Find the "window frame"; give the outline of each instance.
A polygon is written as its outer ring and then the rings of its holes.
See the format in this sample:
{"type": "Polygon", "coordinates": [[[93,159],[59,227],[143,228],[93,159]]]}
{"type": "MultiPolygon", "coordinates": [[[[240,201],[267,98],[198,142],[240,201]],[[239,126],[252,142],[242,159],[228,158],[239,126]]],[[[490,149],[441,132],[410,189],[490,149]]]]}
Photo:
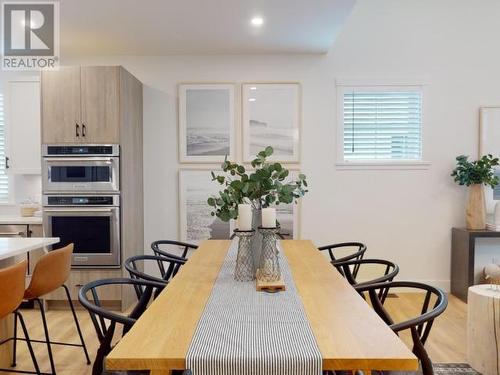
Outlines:
{"type": "Polygon", "coordinates": [[[336,159],[335,166],[339,169],[428,169],[431,163],[427,158],[428,153],[427,126],[427,104],[429,100],[428,85],[424,79],[363,79],[359,78],[355,79],[336,79],[336,159]],[[421,93],[421,159],[413,160],[379,159],[346,160],[344,157],[344,93],[354,91],[352,90],[365,91],[417,91],[421,93]]]}

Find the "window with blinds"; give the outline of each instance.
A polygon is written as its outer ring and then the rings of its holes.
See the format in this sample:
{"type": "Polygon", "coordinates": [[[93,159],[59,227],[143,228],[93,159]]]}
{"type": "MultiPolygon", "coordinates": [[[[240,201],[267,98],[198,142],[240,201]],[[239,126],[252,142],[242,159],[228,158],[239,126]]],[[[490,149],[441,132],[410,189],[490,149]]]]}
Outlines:
{"type": "Polygon", "coordinates": [[[4,95],[0,92],[0,203],[8,202],[9,198],[9,185],[8,176],[6,172],[5,156],[5,126],[4,95]]]}
{"type": "Polygon", "coordinates": [[[422,159],[422,91],[386,91],[346,89],[343,94],[343,153],[345,161],[417,161],[422,159]]]}

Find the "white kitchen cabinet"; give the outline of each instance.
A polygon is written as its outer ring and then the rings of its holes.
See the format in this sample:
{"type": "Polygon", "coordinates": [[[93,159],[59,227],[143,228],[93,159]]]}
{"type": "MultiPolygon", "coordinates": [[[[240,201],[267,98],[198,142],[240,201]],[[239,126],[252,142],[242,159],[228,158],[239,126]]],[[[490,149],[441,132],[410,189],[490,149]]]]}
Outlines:
{"type": "Polygon", "coordinates": [[[8,173],[13,174],[41,174],[41,150],[40,97],[40,80],[37,78],[23,80],[9,81],[6,94],[6,153],[8,169],[8,173]]]}

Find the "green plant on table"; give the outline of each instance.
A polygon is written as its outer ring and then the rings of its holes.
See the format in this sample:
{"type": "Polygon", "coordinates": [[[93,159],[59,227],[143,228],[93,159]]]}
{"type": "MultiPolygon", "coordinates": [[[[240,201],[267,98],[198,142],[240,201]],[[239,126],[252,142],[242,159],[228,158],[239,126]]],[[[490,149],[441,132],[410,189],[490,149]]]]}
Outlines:
{"type": "Polygon", "coordinates": [[[212,180],[222,185],[222,190],[216,195],[209,197],[207,202],[213,209],[211,214],[226,222],[232,219],[236,219],[238,215],[238,204],[250,203],[254,209],[258,209],[274,205],[295,203],[308,192],[306,176],[300,172],[297,179],[287,181],[290,172],[279,163],[267,161],[273,153],[273,148],[269,146],[259,153],[251,163],[254,169],[251,173],[242,165],[230,161],[226,158],[221,167],[224,174],[217,175],[212,171],[212,180]]]}
{"type": "Polygon", "coordinates": [[[494,167],[499,165],[499,159],[494,157],[490,154],[482,156],[479,160],[471,161],[468,160],[468,156],[462,155],[456,157],[457,162],[457,166],[453,171],[451,175],[458,184],[468,186],[476,184],[482,184],[491,186],[492,188],[499,184],[499,178],[495,174],[495,169],[494,167]]]}

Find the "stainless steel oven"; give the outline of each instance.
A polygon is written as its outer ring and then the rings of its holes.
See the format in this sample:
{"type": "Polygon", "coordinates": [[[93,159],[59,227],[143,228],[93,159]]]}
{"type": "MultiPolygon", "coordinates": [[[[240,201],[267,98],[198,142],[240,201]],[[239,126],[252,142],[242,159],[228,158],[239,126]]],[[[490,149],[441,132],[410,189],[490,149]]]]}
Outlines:
{"type": "Polygon", "coordinates": [[[76,268],[83,267],[120,267],[120,218],[119,195],[88,195],[84,194],[62,195],[49,194],[43,196],[44,214],[43,222],[45,234],[50,237],[60,237],[60,243],[56,246],[61,247],[74,242],[72,266],[76,268]]]}
{"type": "Polygon", "coordinates": [[[89,192],[93,193],[110,192],[119,192],[119,145],[43,145],[42,180],[43,189],[44,193],[77,192],[89,192]]]}

